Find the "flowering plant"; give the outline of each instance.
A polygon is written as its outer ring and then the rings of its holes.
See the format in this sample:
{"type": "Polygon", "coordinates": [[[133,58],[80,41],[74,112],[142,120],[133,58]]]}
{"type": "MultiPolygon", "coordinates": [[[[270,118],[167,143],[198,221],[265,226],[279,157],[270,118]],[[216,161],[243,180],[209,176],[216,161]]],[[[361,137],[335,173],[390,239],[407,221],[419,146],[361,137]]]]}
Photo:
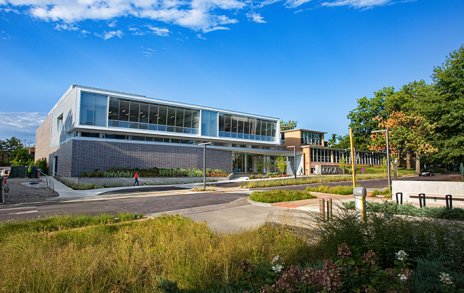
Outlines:
{"type": "MultiPolygon", "coordinates": [[[[272,266],[267,275],[274,278],[267,278],[258,291],[256,286],[252,287],[253,292],[271,293],[298,292],[369,292],[373,293],[384,292],[409,292],[409,281],[412,271],[408,267],[410,264],[406,262],[407,254],[403,251],[398,252],[394,268],[389,268],[382,270],[377,263],[378,259],[375,253],[371,250],[363,254],[360,253],[356,250],[352,251],[345,243],[338,247],[338,260],[334,262],[330,260],[324,260],[322,263],[322,269],[316,269],[312,267],[302,268],[292,265],[288,266],[282,271],[283,261],[278,255],[271,262],[272,266]]],[[[250,283],[257,284],[258,282],[249,279],[250,283]]]]}

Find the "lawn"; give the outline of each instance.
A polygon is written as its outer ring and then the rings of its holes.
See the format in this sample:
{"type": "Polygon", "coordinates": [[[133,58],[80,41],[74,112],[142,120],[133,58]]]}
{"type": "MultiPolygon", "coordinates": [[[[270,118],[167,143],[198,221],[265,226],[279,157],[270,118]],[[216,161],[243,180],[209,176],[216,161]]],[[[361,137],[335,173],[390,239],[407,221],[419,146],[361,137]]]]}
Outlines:
{"type": "Polygon", "coordinates": [[[311,192],[316,192],[332,194],[348,195],[353,194],[353,187],[347,186],[337,186],[331,187],[324,185],[320,185],[318,186],[312,187],[308,187],[307,186],[306,191],[311,192]]]}

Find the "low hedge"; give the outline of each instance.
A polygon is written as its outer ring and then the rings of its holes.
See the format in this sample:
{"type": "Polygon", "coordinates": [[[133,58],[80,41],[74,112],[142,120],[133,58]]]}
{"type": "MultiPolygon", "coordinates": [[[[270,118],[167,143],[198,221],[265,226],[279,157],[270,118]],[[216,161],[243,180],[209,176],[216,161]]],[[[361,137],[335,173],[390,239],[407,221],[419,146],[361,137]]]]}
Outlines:
{"type": "Polygon", "coordinates": [[[249,198],[254,201],[265,203],[273,203],[280,202],[291,201],[317,198],[306,191],[302,191],[280,190],[271,190],[273,191],[253,192],[249,198]]]}

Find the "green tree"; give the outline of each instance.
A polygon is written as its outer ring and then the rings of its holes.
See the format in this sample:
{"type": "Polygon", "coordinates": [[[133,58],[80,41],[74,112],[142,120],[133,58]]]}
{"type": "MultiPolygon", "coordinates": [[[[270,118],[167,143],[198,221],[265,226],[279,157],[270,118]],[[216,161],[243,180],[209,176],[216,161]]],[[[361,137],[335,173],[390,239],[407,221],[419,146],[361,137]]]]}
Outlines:
{"type": "Polygon", "coordinates": [[[41,171],[47,175],[48,175],[48,167],[47,160],[44,158],[40,159],[35,162],[35,164],[41,171]]]}
{"type": "Polygon", "coordinates": [[[34,156],[30,154],[29,153],[29,148],[19,148],[21,149],[17,149],[13,152],[14,158],[12,162],[12,166],[29,166],[34,164],[34,156]]]}
{"type": "Polygon", "coordinates": [[[458,163],[464,161],[464,57],[464,45],[457,50],[451,52],[442,66],[435,67],[432,75],[434,91],[432,95],[426,97],[421,104],[421,114],[427,119],[429,123],[435,125],[435,132],[429,135],[428,138],[434,146],[438,148],[437,157],[447,162],[453,162],[458,163]]]}
{"type": "Polygon", "coordinates": [[[343,170],[343,174],[345,174],[346,168],[347,168],[346,159],[344,155],[342,155],[342,157],[340,159],[340,163],[339,167],[343,170]]]}
{"type": "Polygon", "coordinates": [[[295,121],[291,120],[285,121],[281,120],[280,123],[280,127],[282,131],[295,129],[297,126],[298,121],[295,121]]]}
{"type": "Polygon", "coordinates": [[[384,87],[384,88],[374,93],[374,97],[372,98],[363,97],[357,101],[359,107],[349,112],[347,118],[351,120],[349,126],[353,131],[354,146],[359,150],[368,150],[368,145],[372,131],[378,129],[379,120],[378,122],[372,118],[379,117],[386,118],[388,115],[386,108],[386,100],[394,94],[394,87],[384,87]]]}
{"type": "Polygon", "coordinates": [[[18,138],[14,137],[12,137],[12,138],[4,140],[0,140],[0,153],[8,159],[5,163],[6,165],[10,165],[10,159],[16,156],[15,151],[24,147],[22,143],[18,138]]]}
{"type": "Polygon", "coordinates": [[[276,164],[282,175],[283,174],[284,174],[287,168],[287,163],[285,163],[286,158],[284,156],[280,156],[276,158],[276,164]]]}

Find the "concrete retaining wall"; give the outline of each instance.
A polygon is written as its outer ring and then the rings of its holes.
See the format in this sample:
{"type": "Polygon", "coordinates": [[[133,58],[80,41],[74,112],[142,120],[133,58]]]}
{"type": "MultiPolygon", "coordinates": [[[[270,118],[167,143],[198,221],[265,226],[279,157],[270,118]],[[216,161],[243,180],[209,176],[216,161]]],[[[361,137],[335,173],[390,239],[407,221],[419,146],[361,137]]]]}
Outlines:
{"type": "Polygon", "coordinates": [[[405,202],[418,202],[418,198],[412,198],[409,196],[416,196],[421,193],[425,194],[427,199],[433,199],[437,203],[445,205],[445,201],[443,197],[449,194],[453,196],[453,203],[456,202],[456,204],[463,203],[464,195],[464,182],[456,182],[434,181],[392,181],[392,187],[393,199],[395,199],[395,195],[398,191],[403,193],[403,198],[405,202]]]}
{"type": "MultiPolygon", "coordinates": [[[[83,184],[88,185],[92,184],[103,185],[117,185],[121,184],[124,186],[128,186],[133,185],[134,181],[134,177],[72,177],[68,179],[74,184],[83,184]]],[[[139,177],[139,185],[145,184],[149,185],[164,184],[177,184],[186,183],[203,182],[203,177],[139,177]]],[[[216,181],[228,181],[230,177],[206,177],[207,182],[215,180],[216,181]]]]}

